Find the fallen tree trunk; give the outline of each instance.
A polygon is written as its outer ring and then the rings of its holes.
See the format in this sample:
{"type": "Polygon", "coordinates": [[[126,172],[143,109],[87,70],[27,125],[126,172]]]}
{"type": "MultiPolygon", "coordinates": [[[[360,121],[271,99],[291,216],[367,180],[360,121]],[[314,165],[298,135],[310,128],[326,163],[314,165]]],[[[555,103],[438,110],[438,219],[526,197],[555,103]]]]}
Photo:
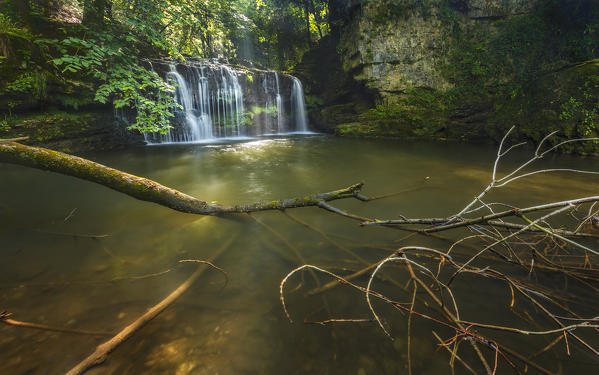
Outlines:
{"type": "Polygon", "coordinates": [[[339,190],[297,198],[254,203],[245,205],[225,206],[217,204],[211,204],[151,180],[123,172],[86,159],[43,148],[23,145],[15,142],[0,142],[0,162],[15,164],[71,176],[99,184],[141,200],[155,203],[181,212],[204,215],[214,215],[230,213],[244,213],[269,210],[280,210],[299,207],[318,206],[325,202],[347,198],[356,198],[364,183],[359,183],[339,190]]]}

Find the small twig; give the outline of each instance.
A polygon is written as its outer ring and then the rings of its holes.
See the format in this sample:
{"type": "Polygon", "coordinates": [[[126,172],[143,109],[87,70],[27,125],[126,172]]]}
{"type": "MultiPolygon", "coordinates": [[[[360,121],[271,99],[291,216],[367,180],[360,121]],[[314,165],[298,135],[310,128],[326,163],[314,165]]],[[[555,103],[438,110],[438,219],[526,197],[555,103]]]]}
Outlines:
{"type": "Polygon", "coordinates": [[[108,234],[81,234],[73,233],[57,232],[41,230],[35,230],[40,233],[53,235],[62,236],[72,237],[87,238],[97,239],[110,237],[112,235],[108,234]]]}
{"type": "Polygon", "coordinates": [[[55,327],[34,323],[18,321],[9,318],[12,314],[5,312],[0,312],[0,322],[12,326],[36,329],[40,330],[65,333],[79,334],[83,335],[102,336],[110,336],[114,334],[107,332],[92,331],[72,329],[69,328],[55,327]]]}
{"type": "Polygon", "coordinates": [[[372,319],[327,319],[329,320],[319,321],[304,321],[305,324],[321,325],[324,326],[334,323],[371,323],[375,321],[372,319]]]}
{"type": "Polygon", "coordinates": [[[562,327],[557,329],[541,331],[533,331],[523,330],[511,327],[500,326],[488,324],[479,323],[467,321],[459,321],[460,323],[478,327],[521,334],[524,335],[548,335],[558,333],[562,333],[572,331],[578,328],[599,328],[599,325],[590,324],[587,322],[562,327]]]}
{"type": "Polygon", "coordinates": [[[538,352],[534,353],[527,358],[532,359],[546,352],[552,348],[562,340],[566,336],[562,335],[558,335],[555,339],[546,346],[540,350],[538,352]]]}
{"type": "Polygon", "coordinates": [[[372,219],[352,214],[332,206],[324,201],[317,202],[319,207],[324,209],[330,212],[359,221],[371,221],[372,219]]]}
{"type": "Polygon", "coordinates": [[[63,221],[65,222],[69,220],[74,214],[77,210],[77,208],[75,208],[68,214],[69,215],[65,217],[63,221]]]}
{"type": "Polygon", "coordinates": [[[416,298],[418,286],[418,284],[414,283],[414,291],[412,297],[410,308],[410,312],[408,316],[408,320],[407,325],[408,323],[407,334],[407,347],[408,375],[412,375],[411,354],[411,325],[412,317],[415,305],[416,298]]]}
{"type": "Polygon", "coordinates": [[[421,190],[421,189],[431,187],[429,186],[425,186],[421,185],[423,186],[416,186],[392,193],[385,194],[371,197],[369,197],[365,195],[360,193],[356,194],[356,199],[366,202],[383,199],[403,194],[410,192],[421,190]]]}
{"type": "MultiPolygon", "coordinates": [[[[492,243],[484,248],[472,257],[465,263],[453,274],[448,282],[449,286],[455,278],[463,269],[477,258],[477,257],[493,247],[508,239],[516,236],[526,230],[526,227],[508,236],[492,243]]],[[[566,206],[556,210],[536,220],[527,227],[531,227],[535,224],[539,222],[547,219],[550,217],[565,211],[571,208],[570,206],[566,206]]]]}
{"type": "Polygon", "coordinates": [[[476,371],[475,371],[456,353],[450,349],[447,345],[443,345],[443,341],[435,331],[432,331],[432,332],[434,336],[440,343],[440,347],[444,348],[449,352],[451,356],[451,360],[454,358],[458,360],[468,371],[474,375],[478,375],[476,371]]]}
{"type": "Polygon", "coordinates": [[[574,241],[568,239],[562,236],[561,236],[554,231],[551,230],[543,227],[527,218],[527,217],[523,215],[519,215],[531,225],[544,232],[550,235],[560,239],[570,244],[580,248],[596,255],[599,255],[599,253],[595,250],[589,248],[574,241]]]}

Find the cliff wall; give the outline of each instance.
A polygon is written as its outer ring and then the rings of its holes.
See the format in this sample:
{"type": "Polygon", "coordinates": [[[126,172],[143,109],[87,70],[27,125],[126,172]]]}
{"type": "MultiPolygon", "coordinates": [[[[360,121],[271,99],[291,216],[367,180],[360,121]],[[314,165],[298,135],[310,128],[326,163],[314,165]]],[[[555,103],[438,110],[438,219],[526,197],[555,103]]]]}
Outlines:
{"type": "Polygon", "coordinates": [[[346,135],[451,138],[456,139],[497,138],[513,125],[518,125],[520,138],[539,140],[539,134],[561,129],[563,136],[592,136],[597,134],[594,105],[584,103],[589,94],[599,95],[593,82],[599,71],[593,60],[598,57],[599,35],[593,28],[599,21],[599,6],[592,1],[520,0],[331,0],[332,33],[306,56],[297,69],[306,82],[312,122],[321,130],[346,135]],[[582,124],[580,118],[590,114],[593,120],[582,124]],[[577,106],[585,109],[575,113],[571,109],[577,106]]]}

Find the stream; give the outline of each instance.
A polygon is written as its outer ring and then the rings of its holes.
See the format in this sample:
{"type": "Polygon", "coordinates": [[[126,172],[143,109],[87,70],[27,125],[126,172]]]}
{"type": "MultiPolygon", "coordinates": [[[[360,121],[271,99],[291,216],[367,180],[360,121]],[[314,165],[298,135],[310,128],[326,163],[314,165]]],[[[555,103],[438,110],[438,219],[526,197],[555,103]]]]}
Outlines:
{"type": "MultiPolygon", "coordinates": [[[[326,326],[302,323],[337,318],[372,319],[363,294],[342,285],[322,295],[308,296],[306,292],[332,279],[320,273],[318,284],[308,272],[293,276],[285,287],[288,309],[295,323],[288,322],[279,299],[279,283],[290,271],[306,262],[345,275],[364,266],[340,248],[348,249],[367,262],[375,263],[401,245],[429,246],[446,251],[447,242],[414,236],[398,245],[397,241],[408,233],[381,227],[360,227],[358,222],[314,207],[225,217],[203,217],[179,212],[137,200],[95,184],[60,175],[0,163],[0,312],[6,310],[16,320],[74,329],[116,333],[170,293],[195,270],[196,265],[176,263],[182,259],[208,259],[226,243],[232,244],[213,262],[228,273],[228,284],[221,273],[209,270],[179,300],[113,352],[102,366],[90,370],[87,374],[407,374],[407,316],[380,303],[374,304],[395,340],[390,340],[375,322],[341,323],[326,326]]],[[[365,181],[364,193],[370,196],[405,191],[398,195],[370,202],[347,200],[332,202],[333,206],[364,216],[376,218],[421,217],[445,217],[458,212],[488,184],[496,152],[496,145],[347,139],[318,135],[258,137],[238,142],[226,141],[202,144],[158,145],[85,155],[92,160],[140,176],[146,177],[207,201],[229,204],[296,197],[333,190],[365,181]]],[[[51,332],[0,325],[0,374],[62,374],[91,353],[106,337],[51,332]]],[[[496,280],[462,276],[454,284],[463,319],[532,329],[555,328],[532,307],[516,300],[518,310],[510,309],[510,289],[496,280]],[[540,326],[528,326],[519,317],[529,314],[540,326]]],[[[534,176],[497,190],[489,200],[523,206],[596,195],[599,176],[560,173],[534,176]]],[[[413,375],[449,374],[449,355],[432,336],[431,329],[447,340],[456,332],[413,315],[411,330],[411,364],[413,375]]],[[[570,340],[570,358],[562,342],[536,361],[555,372],[560,361],[564,374],[594,374],[598,364],[585,350],[570,340]]],[[[576,293],[589,301],[582,309],[586,316],[599,316],[599,298],[580,286],[555,275],[517,271],[515,277],[534,278],[558,293],[576,293]]],[[[523,353],[535,353],[554,339],[502,333],[503,343],[523,353]]],[[[598,159],[552,154],[538,165],[597,170],[598,159]]],[[[375,280],[373,288],[399,301],[409,303],[412,298],[383,280],[375,280]]],[[[503,173],[529,158],[534,150],[517,150],[499,166],[503,173]]],[[[405,284],[408,277],[400,267],[388,266],[383,273],[405,284]]],[[[511,374],[515,371],[503,361],[496,374],[511,374]]],[[[474,363],[474,353],[463,344],[463,357],[474,363]]],[[[580,332],[591,344],[598,345],[597,337],[580,332]]],[[[458,362],[454,373],[468,373],[458,362]]],[[[356,281],[365,286],[367,277],[356,281]]]]}

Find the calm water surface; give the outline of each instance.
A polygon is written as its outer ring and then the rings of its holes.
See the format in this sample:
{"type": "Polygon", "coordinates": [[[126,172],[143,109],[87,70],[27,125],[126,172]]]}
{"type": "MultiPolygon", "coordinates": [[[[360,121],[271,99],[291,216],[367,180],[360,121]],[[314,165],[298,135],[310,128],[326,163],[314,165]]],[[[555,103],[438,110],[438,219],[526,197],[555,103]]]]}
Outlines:
{"type": "MultiPolygon", "coordinates": [[[[89,374],[407,374],[407,317],[382,305],[377,307],[396,340],[392,341],[373,323],[345,324],[323,327],[302,322],[339,318],[370,318],[363,295],[346,288],[337,288],[322,296],[307,297],[305,293],[318,285],[309,273],[293,278],[287,288],[289,309],[296,323],[286,321],[279,299],[279,282],[294,267],[308,262],[344,274],[362,268],[362,264],[339,248],[348,248],[369,263],[383,258],[406,233],[383,228],[360,228],[356,222],[315,208],[289,210],[289,217],[277,211],[251,215],[266,226],[245,215],[227,218],[203,217],[180,213],[149,203],[138,201],[98,185],[55,174],[0,164],[0,310],[11,312],[14,319],[82,330],[117,332],[175,289],[196,267],[192,265],[175,266],[179,259],[207,259],[231,240],[231,246],[214,262],[229,274],[229,283],[223,289],[223,276],[210,270],[172,306],[112,353],[106,363],[89,374]],[[69,235],[108,234],[103,239],[69,235]]],[[[156,146],[89,155],[92,160],[151,179],[203,199],[226,204],[300,196],[332,190],[365,180],[365,194],[374,195],[409,190],[399,196],[367,203],[349,200],[334,202],[336,206],[364,216],[381,218],[447,216],[460,210],[488,181],[496,150],[492,145],[481,146],[382,140],[357,140],[315,136],[259,139],[238,143],[156,146]]],[[[0,374],[61,374],[91,353],[106,338],[32,330],[1,325],[0,330],[0,374]]],[[[465,277],[455,283],[464,319],[525,326],[510,309],[510,289],[498,282],[465,277]]],[[[529,204],[596,195],[599,177],[555,175],[534,177],[497,192],[490,200],[529,204]]],[[[412,328],[412,365],[414,374],[449,374],[448,353],[438,347],[431,333],[432,328],[446,339],[455,333],[415,317],[412,328]]],[[[571,342],[572,356],[568,362],[564,344],[537,360],[557,372],[557,357],[565,374],[594,374],[599,363],[571,342]]],[[[557,156],[543,161],[543,165],[597,169],[599,160],[557,156]]],[[[514,348],[535,352],[551,339],[501,335],[514,348]]],[[[400,301],[410,302],[410,297],[380,280],[374,287],[400,301]]],[[[445,242],[414,238],[402,243],[448,248],[445,242]]],[[[386,272],[402,282],[408,281],[402,269],[390,267],[386,272]]],[[[589,297],[588,315],[599,315],[596,294],[589,297]]],[[[505,166],[513,166],[531,153],[521,152],[506,161],[505,166]]],[[[551,288],[565,289],[563,279],[547,277],[551,288]]],[[[536,310],[522,304],[518,314],[536,315],[536,310]]],[[[515,373],[504,362],[497,373],[515,373]]],[[[551,327],[544,318],[539,318],[539,327],[551,327]]],[[[463,368],[456,364],[456,373],[463,373],[463,368]]],[[[473,355],[465,348],[464,358],[473,355]]]]}

